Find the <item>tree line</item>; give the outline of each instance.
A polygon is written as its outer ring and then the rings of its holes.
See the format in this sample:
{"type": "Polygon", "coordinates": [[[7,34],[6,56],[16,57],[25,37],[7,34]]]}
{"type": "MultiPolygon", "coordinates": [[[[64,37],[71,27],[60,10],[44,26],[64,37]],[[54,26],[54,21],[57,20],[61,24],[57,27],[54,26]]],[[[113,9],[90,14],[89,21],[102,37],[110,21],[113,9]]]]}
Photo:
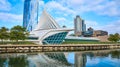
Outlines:
{"type": "Polygon", "coordinates": [[[2,43],[7,40],[9,40],[13,42],[13,41],[18,42],[20,40],[25,40],[28,36],[29,34],[24,27],[18,25],[16,26],[15,26],[10,29],[9,29],[5,27],[1,27],[0,30],[0,40],[2,43]]]}
{"type": "Polygon", "coordinates": [[[120,41],[120,35],[117,33],[113,34],[110,34],[108,40],[112,42],[116,42],[120,41]]]}

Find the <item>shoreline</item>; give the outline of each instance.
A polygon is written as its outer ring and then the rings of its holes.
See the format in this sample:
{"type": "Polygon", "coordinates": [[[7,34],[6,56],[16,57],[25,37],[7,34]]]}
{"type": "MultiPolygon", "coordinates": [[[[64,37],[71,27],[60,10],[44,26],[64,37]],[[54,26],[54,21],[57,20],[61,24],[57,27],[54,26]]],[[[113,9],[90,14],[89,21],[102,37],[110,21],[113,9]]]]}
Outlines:
{"type": "Polygon", "coordinates": [[[114,49],[120,49],[120,44],[76,44],[78,45],[74,44],[66,44],[62,45],[0,45],[0,53],[20,53],[24,52],[22,53],[33,52],[60,52],[67,51],[65,52],[70,51],[84,51],[95,50],[99,50],[114,49]]]}

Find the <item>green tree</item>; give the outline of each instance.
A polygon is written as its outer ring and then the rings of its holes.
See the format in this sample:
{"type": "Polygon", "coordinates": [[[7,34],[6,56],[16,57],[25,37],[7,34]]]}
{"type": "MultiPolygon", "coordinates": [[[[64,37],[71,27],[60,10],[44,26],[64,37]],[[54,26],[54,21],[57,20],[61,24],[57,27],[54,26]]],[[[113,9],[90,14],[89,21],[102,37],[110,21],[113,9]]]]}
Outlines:
{"type": "Polygon", "coordinates": [[[24,28],[21,26],[17,25],[18,26],[14,26],[12,29],[11,27],[10,34],[10,40],[16,40],[14,41],[18,42],[18,40],[25,40],[29,34],[28,33],[25,28],[24,28]]]}
{"type": "Polygon", "coordinates": [[[117,33],[113,34],[110,34],[108,40],[114,42],[116,42],[120,40],[119,34],[117,33]]]}
{"type": "Polygon", "coordinates": [[[9,35],[8,28],[2,27],[0,29],[0,38],[3,44],[3,41],[9,39],[9,35]]]}
{"type": "Polygon", "coordinates": [[[13,57],[9,58],[9,67],[28,67],[28,63],[27,58],[26,56],[20,56],[16,57],[13,57]]]}

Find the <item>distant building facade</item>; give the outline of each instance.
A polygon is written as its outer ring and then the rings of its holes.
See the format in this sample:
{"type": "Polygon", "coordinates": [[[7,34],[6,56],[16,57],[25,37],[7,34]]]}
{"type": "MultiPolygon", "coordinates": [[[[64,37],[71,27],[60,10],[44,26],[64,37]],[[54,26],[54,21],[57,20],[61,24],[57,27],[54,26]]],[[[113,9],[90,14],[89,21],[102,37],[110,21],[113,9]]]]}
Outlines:
{"type": "Polygon", "coordinates": [[[107,31],[99,30],[95,30],[93,33],[94,38],[95,37],[99,36],[103,36],[108,35],[108,32],[107,31]]]}
{"type": "Polygon", "coordinates": [[[81,19],[80,16],[77,15],[75,19],[74,20],[74,30],[75,28],[74,32],[75,36],[82,36],[83,34],[84,31],[85,33],[86,29],[86,23],[85,25],[84,20],[81,19]]]}
{"type": "Polygon", "coordinates": [[[86,37],[92,37],[93,35],[94,29],[90,27],[89,27],[87,31],[83,33],[85,34],[82,34],[86,37]]]}
{"type": "Polygon", "coordinates": [[[95,37],[108,35],[108,32],[107,31],[99,30],[95,30],[92,28],[90,26],[86,32],[85,31],[83,35],[86,37],[95,37]]]}
{"type": "Polygon", "coordinates": [[[89,26],[88,31],[94,31],[94,30],[91,26],[90,28],[89,26]]]}
{"type": "Polygon", "coordinates": [[[24,3],[24,8],[23,21],[23,27],[25,27],[28,32],[29,30],[29,32],[33,30],[37,24],[38,22],[38,11],[39,1],[37,0],[25,0],[24,3]]]}

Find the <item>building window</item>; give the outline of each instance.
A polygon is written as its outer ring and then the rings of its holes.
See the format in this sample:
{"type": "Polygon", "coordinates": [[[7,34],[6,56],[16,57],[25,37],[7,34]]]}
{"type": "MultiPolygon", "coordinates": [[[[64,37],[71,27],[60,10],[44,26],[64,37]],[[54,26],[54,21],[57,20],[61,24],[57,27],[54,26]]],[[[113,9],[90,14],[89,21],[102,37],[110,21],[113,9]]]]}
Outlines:
{"type": "Polygon", "coordinates": [[[61,32],[63,33],[58,33],[48,37],[43,40],[43,44],[61,44],[62,43],[64,39],[67,34],[67,32],[61,32]]]}

